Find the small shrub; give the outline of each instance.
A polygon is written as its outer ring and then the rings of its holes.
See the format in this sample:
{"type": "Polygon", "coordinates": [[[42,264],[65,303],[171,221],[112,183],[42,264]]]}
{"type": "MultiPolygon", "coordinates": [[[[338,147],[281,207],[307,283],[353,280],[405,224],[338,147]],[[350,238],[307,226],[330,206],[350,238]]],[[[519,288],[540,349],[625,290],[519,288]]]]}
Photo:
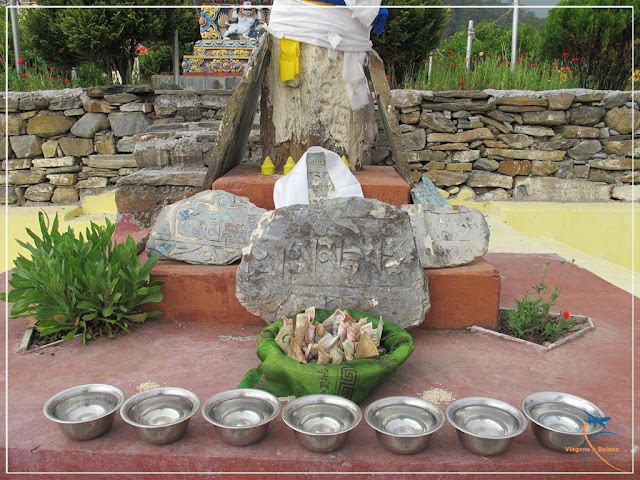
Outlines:
{"type": "Polygon", "coordinates": [[[507,313],[506,329],[515,337],[530,341],[540,340],[553,342],[571,330],[572,322],[568,310],[556,319],[550,315],[550,309],[556,305],[560,290],[567,278],[574,264],[573,259],[571,265],[563,279],[563,263],[555,285],[553,288],[546,284],[545,279],[548,272],[549,262],[546,262],[544,269],[537,284],[532,287],[536,295],[525,293],[521,300],[516,300],[516,309],[507,313]]]}
{"type": "Polygon", "coordinates": [[[41,211],[39,215],[40,236],[27,229],[33,243],[18,242],[31,253],[31,260],[21,255],[16,260],[10,284],[13,288],[8,295],[3,294],[2,300],[13,302],[11,318],[32,316],[35,322],[35,328],[41,336],[51,336],[53,341],[64,337],[69,340],[79,333],[82,337],[83,345],[88,339],[105,335],[111,337],[119,330],[128,331],[130,323],[142,323],[148,318],[161,316],[162,311],[141,312],[140,305],[163,300],[160,291],[162,283],[158,281],[150,282],[150,271],[157,262],[159,257],[152,257],[142,266],[138,260],[136,243],[129,237],[126,242],[113,245],[111,240],[116,226],[108,221],[104,227],[93,223],[86,230],[85,235],[80,234],[76,238],[71,227],[64,233],[59,233],[57,214],[49,227],[49,221],[41,211]]]}

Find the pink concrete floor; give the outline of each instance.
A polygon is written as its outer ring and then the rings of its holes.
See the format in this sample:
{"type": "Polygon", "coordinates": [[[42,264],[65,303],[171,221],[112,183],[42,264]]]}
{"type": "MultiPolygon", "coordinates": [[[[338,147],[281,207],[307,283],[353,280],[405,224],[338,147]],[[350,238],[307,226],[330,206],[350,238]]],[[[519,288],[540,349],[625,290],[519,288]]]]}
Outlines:
{"type": "MultiPolygon", "coordinates": [[[[9,388],[8,403],[8,450],[9,472],[113,472],[98,476],[105,479],[270,478],[289,478],[303,475],[265,474],[271,472],[321,472],[328,478],[357,471],[348,478],[570,478],[635,478],[632,473],[618,474],[590,453],[588,467],[580,454],[566,454],[549,451],[537,443],[530,428],[514,442],[508,452],[498,457],[481,457],[462,449],[451,426],[446,424],[434,436],[430,448],[414,456],[396,456],[380,448],[374,433],[364,422],[355,429],[345,447],[331,454],[315,454],[302,449],[281,419],[275,419],[266,440],[245,448],[224,445],[199,413],[194,417],[184,439],[167,446],[152,446],[141,443],[132,429],[117,416],[111,431],[101,438],[81,443],[69,441],[42,414],[42,406],[49,396],[67,387],[85,383],[109,383],[120,387],[128,397],[136,392],[136,386],[147,381],[188,388],[197,393],[203,402],[215,393],[236,387],[245,371],[257,365],[254,337],[261,327],[254,325],[200,324],[175,322],[168,320],[150,322],[112,340],[100,339],[84,348],[76,342],[26,354],[15,353],[25,328],[20,320],[11,320],[8,329],[9,388]],[[205,472],[246,472],[214,475],[205,472]],[[162,475],[147,475],[141,472],[166,472],[162,475]],[[124,476],[115,472],[140,472],[124,476]]],[[[531,392],[546,390],[563,391],[583,396],[600,406],[611,419],[607,427],[619,436],[598,437],[596,444],[620,449],[604,455],[612,465],[630,473],[632,466],[632,361],[631,307],[635,300],[637,325],[640,300],[581,269],[575,268],[561,293],[559,308],[593,317],[597,330],[555,351],[540,352],[524,346],[462,331],[413,331],[416,347],[413,356],[361,406],[388,395],[415,395],[431,388],[443,388],[458,398],[469,396],[492,396],[519,406],[523,398],[531,392]]],[[[559,263],[557,256],[493,254],[487,257],[502,275],[501,307],[508,307],[537,280],[537,271],[547,259],[553,263],[549,278],[554,279],[559,263]]],[[[28,473],[17,478],[37,479],[95,478],[89,473],[76,475],[28,473]]],[[[317,473],[304,478],[321,477],[317,473]]]]}

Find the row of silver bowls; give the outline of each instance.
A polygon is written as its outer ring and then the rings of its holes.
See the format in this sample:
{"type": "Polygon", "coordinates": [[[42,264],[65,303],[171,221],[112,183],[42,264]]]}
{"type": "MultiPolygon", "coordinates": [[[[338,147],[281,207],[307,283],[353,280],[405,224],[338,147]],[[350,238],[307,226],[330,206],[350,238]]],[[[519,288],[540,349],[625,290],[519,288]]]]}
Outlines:
{"type": "MultiPolygon", "coordinates": [[[[109,430],[118,408],[123,420],[134,427],[140,439],[151,444],[166,444],[177,440],[184,435],[193,416],[200,408],[200,401],[197,395],[186,389],[171,387],[156,388],[138,393],[125,401],[125,394],[118,388],[103,384],[89,384],[70,388],[51,397],[43,407],[44,415],[59,425],[60,429],[69,438],[82,441],[99,437],[109,430]]],[[[261,390],[244,389],[220,393],[210,398],[202,408],[203,417],[213,424],[219,437],[227,443],[234,445],[247,445],[257,442],[266,435],[269,422],[278,415],[280,408],[278,398],[261,390]]]]}
{"type": "MultiPolygon", "coordinates": [[[[584,442],[584,424],[589,435],[602,429],[601,425],[587,424],[587,413],[597,417],[605,416],[597,406],[577,396],[555,392],[540,392],[527,396],[522,403],[524,413],[506,402],[484,397],[468,397],[451,402],[446,411],[446,418],[454,427],[463,446],[474,453],[488,456],[504,453],[515,437],[524,432],[530,419],[535,437],[545,447],[565,452],[567,447],[580,447],[584,442]]],[[[45,416],[57,423],[65,435],[74,440],[87,440],[98,437],[109,430],[118,408],[124,421],[134,426],[140,439],[150,444],[165,444],[177,440],[186,432],[190,418],[200,409],[200,400],[194,393],[184,389],[171,387],[157,388],[139,393],[126,400],[122,391],[110,385],[90,384],[67,389],[48,400],[43,409],[45,416]]],[[[357,404],[338,396],[322,394],[300,397],[287,404],[282,411],[282,419],[294,432],[296,438],[303,447],[314,452],[331,452],[343,446],[352,430],[361,422],[363,415],[357,404]]],[[[432,436],[444,424],[445,414],[433,404],[414,397],[396,396],[377,400],[368,406],[364,415],[366,421],[376,432],[378,440],[385,449],[398,454],[415,454],[427,447],[432,436]]],[[[274,395],[260,390],[239,389],[220,393],[207,400],[202,408],[203,417],[213,425],[221,440],[232,445],[243,446],[255,443],[266,436],[271,421],[280,413],[280,403],[274,395]]]]}

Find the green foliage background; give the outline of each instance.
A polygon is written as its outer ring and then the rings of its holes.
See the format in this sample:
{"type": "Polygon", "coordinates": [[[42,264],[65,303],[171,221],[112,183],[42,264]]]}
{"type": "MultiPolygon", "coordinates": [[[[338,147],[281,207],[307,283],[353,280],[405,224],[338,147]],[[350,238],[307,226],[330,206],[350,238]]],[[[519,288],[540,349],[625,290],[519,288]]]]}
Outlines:
{"type": "MultiPolygon", "coordinates": [[[[440,42],[447,21],[448,9],[403,9],[389,9],[389,17],[385,32],[379,37],[373,36],[374,49],[379,53],[385,64],[387,72],[392,78],[392,87],[402,82],[406,72],[415,71],[432,50],[436,48],[440,42]]],[[[388,6],[399,5],[440,5],[439,0],[388,0],[383,3],[388,6]]]]}
{"type": "MultiPolygon", "coordinates": [[[[586,8],[552,9],[541,31],[542,48],[548,58],[558,58],[563,52],[567,52],[570,58],[574,57],[580,60],[575,67],[584,86],[602,89],[624,89],[628,83],[632,73],[631,57],[632,43],[640,44],[638,34],[632,40],[632,16],[631,9],[612,8],[608,9],[586,8]]],[[[636,26],[640,15],[640,0],[563,0],[557,5],[603,6],[634,5],[636,26]]],[[[636,56],[634,69],[638,68],[640,61],[636,56]]]]}
{"type": "MultiPolygon", "coordinates": [[[[20,20],[24,44],[24,60],[34,62],[41,58],[48,63],[68,68],[92,62],[107,74],[116,69],[126,84],[131,82],[133,61],[136,55],[135,48],[138,43],[162,41],[170,45],[175,29],[179,28],[183,41],[192,42],[200,37],[196,9],[119,8],[111,9],[28,9],[24,10],[20,20]]],[[[118,5],[152,6],[192,4],[186,0],[119,0],[118,5]]],[[[110,0],[39,0],[38,5],[114,5],[110,0]]]]}

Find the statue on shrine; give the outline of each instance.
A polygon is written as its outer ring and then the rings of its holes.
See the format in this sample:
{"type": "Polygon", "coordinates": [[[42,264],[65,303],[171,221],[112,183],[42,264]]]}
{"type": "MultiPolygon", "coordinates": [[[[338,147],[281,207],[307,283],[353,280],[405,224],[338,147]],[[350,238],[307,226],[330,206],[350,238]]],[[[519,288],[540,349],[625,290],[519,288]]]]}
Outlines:
{"type": "Polygon", "coordinates": [[[223,40],[230,39],[234,35],[248,39],[257,37],[257,25],[262,19],[262,15],[260,11],[251,7],[251,1],[245,1],[242,7],[233,9],[231,21],[228,21],[228,28],[224,34],[223,40]]]}

